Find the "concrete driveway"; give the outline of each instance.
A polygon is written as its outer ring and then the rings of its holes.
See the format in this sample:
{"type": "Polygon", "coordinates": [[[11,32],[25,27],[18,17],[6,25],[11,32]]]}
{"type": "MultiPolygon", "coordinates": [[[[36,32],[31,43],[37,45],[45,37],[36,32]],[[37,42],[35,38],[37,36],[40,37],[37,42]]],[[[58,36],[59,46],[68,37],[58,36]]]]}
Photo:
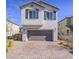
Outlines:
{"type": "Polygon", "coordinates": [[[14,44],[14,47],[8,52],[6,57],[8,58],[6,59],[73,59],[73,55],[70,53],[65,49],[59,45],[55,42],[47,41],[35,41],[21,42],[17,42],[17,40],[14,44]]]}

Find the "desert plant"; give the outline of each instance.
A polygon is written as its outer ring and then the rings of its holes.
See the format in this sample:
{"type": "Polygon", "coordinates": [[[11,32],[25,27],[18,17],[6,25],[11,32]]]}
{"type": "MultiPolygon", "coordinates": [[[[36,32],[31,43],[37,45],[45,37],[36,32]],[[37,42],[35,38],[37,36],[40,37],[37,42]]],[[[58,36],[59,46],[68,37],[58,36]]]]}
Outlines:
{"type": "Polygon", "coordinates": [[[8,45],[8,47],[12,47],[13,45],[13,40],[11,40],[13,39],[9,40],[8,45]]]}
{"type": "Polygon", "coordinates": [[[12,47],[13,45],[13,39],[7,39],[7,45],[6,43],[7,47],[12,47]]]}

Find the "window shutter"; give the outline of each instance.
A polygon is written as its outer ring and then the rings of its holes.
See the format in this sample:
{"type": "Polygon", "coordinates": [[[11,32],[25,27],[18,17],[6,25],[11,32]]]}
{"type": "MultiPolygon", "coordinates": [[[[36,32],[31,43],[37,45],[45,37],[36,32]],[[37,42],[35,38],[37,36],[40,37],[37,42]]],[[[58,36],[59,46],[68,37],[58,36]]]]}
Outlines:
{"type": "Polygon", "coordinates": [[[46,20],[47,16],[46,17],[47,14],[45,10],[44,13],[44,20],[46,20]]]}
{"type": "Polygon", "coordinates": [[[49,12],[47,12],[47,19],[49,19],[49,12]]]}
{"type": "Polygon", "coordinates": [[[36,9],[36,14],[35,12],[36,16],[35,14],[36,17],[34,18],[38,19],[39,17],[39,9],[36,9]]]}
{"type": "Polygon", "coordinates": [[[25,14],[25,18],[28,19],[28,9],[26,9],[25,14]]]}

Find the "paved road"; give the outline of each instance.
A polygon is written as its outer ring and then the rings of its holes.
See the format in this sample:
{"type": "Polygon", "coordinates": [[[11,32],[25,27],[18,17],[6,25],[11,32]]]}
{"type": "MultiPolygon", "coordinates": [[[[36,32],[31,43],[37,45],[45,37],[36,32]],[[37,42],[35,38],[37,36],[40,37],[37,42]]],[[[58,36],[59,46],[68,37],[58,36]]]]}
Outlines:
{"type": "Polygon", "coordinates": [[[15,42],[14,45],[13,49],[10,49],[12,50],[8,52],[7,55],[7,59],[73,59],[72,56],[73,58],[72,54],[71,54],[65,49],[59,45],[55,42],[45,41],[30,41],[26,42],[15,42]]]}

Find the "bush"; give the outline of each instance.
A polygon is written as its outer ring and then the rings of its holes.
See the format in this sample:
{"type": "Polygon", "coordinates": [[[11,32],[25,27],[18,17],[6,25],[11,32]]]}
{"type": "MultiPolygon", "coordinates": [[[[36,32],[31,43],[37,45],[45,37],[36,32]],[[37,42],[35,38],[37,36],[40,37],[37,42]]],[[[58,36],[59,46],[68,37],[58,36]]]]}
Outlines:
{"type": "Polygon", "coordinates": [[[7,47],[12,47],[13,45],[13,39],[8,39],[7,42],[7,47]]]}
{"type": "Polygon", "coordinates": [[[64,42],[63,40],[59,40],[58,44],[62,45],[64,42]]]}

